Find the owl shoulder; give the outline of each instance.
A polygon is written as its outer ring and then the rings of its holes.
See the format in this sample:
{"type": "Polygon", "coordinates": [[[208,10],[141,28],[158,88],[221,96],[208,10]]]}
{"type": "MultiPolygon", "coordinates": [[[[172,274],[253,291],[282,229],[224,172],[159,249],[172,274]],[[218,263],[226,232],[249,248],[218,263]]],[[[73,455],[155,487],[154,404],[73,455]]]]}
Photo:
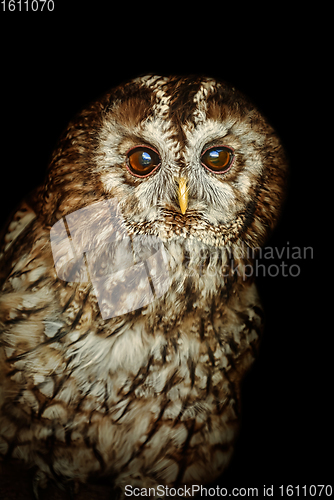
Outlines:
{"type": "Polygon", "coordinates": [[[0,285],[2,285],[8,274],[8,266],[10,267],[15,255],[19,255],[28,251],[28,247],[31,246],[33,237],[32,229],[38,218],[37,202],[39,190],[35,190],[21,201],[17,207],[12,211],[4,225],[0,230],[0,285]]]}

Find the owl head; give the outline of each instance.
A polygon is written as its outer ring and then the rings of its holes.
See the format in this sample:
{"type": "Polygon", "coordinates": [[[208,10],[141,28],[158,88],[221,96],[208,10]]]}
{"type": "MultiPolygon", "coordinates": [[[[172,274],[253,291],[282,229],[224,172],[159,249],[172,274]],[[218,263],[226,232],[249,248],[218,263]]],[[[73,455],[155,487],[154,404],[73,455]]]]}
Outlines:
{"type": "Polygon", "coordinates": [[[206,245],[217,247],[240,245],[253,248],[261,246],[276,222],[285,192],[287,162],[282,146],[272,127],[248,99],[232,87],[209,78],[191,77],[165,77],[146,75],[115,88],[78,115],[69,125],[54,152],[43,191],[41,212],[50,226],[63,216],[99,200],[118,199],[128,230],[133,233],[154,235],[167,242],[177,238],[187,240],[194,238],[206,245]]]}

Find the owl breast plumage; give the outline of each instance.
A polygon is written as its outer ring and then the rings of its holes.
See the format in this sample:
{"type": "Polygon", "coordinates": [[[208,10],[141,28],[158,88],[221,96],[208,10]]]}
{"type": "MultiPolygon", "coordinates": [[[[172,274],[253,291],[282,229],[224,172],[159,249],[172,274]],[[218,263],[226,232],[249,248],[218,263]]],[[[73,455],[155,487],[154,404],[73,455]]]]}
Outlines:
{"type": "Polygon", "coordinates": [[[253,277],[243,272],[251,263],[253,250],[261,246],[276,223],[284,193],[287,166],[283,149],[272,127],[244,96],[224,83],[200,77],[161,77],[149,75],[117,87],[79,114],[69,125],[56,147],[43,185],[24,200],[4,230],[0,256],[0,456],[5,460],[18,460],[37,468],[39,477],[48,477],[62,483],[74,480],[81,483],[101,477],[111,477],[114,486],[137,485],[149,487],[161,484],[203,484],[218,477],[230,461],[238,429],[241,381],[256,355],[262,328],[262,310],[253,277]]]}

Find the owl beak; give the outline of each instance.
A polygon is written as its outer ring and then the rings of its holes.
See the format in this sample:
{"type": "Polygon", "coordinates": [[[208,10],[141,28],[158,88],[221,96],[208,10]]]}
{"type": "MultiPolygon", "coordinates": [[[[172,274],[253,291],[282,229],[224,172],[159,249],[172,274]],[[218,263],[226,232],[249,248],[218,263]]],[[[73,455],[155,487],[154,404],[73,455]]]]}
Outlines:
{"type": "Polygon", "coordinates": [[[178,198],[180,207],[182,214],[185,214],[188,204],[188,191],[187,182],[185,178],[184,177],[180,177],[179,181],[178,194],[178,198]]]}

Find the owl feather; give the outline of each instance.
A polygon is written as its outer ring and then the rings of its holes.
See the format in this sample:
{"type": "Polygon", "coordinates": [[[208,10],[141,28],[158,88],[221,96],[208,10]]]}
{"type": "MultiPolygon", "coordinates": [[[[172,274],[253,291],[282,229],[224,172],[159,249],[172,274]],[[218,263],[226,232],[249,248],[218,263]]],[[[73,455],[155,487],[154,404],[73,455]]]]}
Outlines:
{"type": "Polygon", "coordinates": [[[217,479],[230,462],[239,425],[241,381],[256,357],[263,326],[263,313],[253,276],[245,277],[244,268],[252,263],[253,250],[263,245],[278,220],[286,185],[287,164],[283,148],[273,128],[246,97],[227,84],[204,77],[165,77],[146,75],[111,90],[75,117],[63,134],[53,154],[43,185],[20,205],[4,229],[0,251],[0,456],[3,460],[18,461],[36,469],[41,483],[48,477],[63,485],[74,481],[81,484],[106,478],[124,493],[125,485],[145,487],[202,484],[217,479]],[[137,268],[143,270],[153,252],[161,252],[161,265],[152,268],[147,292],[141,289],[126,260],[131,246],[137,268]],[[52,235],[72,232],[72,246],[81,250],[66,262],[66,250],[52,240],[52,235]],[[112,203],[117,207],[117,224],[107,208],[112,203]],[[114,287],[112,270],[118,270],[119,284],[114,287]],[[159,295],[155,290],[166,282],[169,286],[159,295]],[[124,247],[112,242],[123,238],[124,247]],[[99,293],[94,276],[99,278],[99,293]]]}

